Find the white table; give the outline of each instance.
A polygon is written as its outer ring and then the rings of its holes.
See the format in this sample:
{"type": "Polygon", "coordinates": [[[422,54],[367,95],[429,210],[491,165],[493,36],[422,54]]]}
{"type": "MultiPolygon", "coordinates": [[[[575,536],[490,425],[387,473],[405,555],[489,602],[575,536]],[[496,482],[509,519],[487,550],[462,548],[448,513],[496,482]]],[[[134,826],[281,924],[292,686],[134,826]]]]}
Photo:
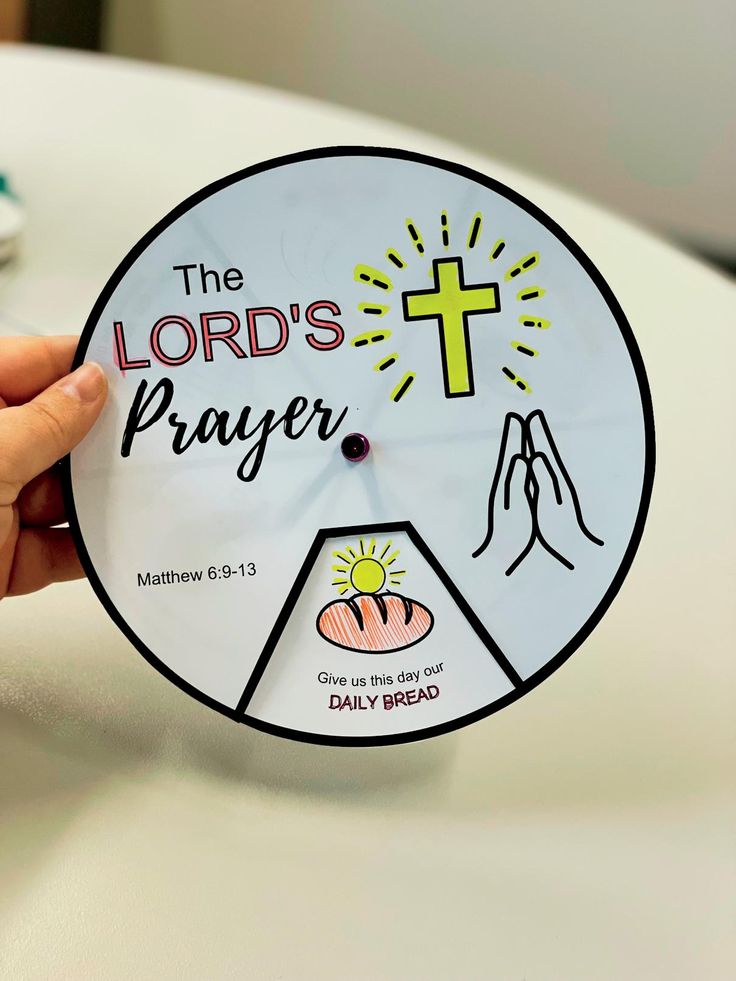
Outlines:
{"type": "Polygon", "coordinates": [[[734,851],[729,832],[735,678],[732,550],[734,541],[733,382],[736,361],[734,285],[653,237],[578,199],[492,161],[389,123],[261,88],[92,56],[6,48],[0,52],[0,167],[10,172],[29,212],[24,257],[17,269],[0,273],[0,332],[78,332],[105,279],[132,243],[174,204],[201,185],[260,159],[319,144],[395,144],[459,160],[519,189],[562,223],[603,271],[634,326],[652,384],[658,439],[658,469],[649,521],[634,567],[608,615],[566,667],[523,700],[472,728],[427,743],[369,750],[319,748],[275,739],[236,725],[189,699],[152,670],[116,631],[85,582],[2,603],[0,614],[0,974],[1,978],[201,979],[492,979],[542,981],[725,979],[733,976],[734,851]]]}

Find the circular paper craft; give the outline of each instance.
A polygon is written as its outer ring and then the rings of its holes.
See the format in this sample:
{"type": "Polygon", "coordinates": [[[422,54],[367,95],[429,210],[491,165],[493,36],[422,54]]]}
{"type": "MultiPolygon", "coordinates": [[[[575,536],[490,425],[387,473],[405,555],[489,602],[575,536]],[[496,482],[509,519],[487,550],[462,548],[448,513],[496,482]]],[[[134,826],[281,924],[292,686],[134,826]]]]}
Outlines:
{"type": "Polygon", "coordinates": [[[95,430],[71,456],[65,476],[70,518],[90,581],[113,619],[148,661],[184,691],[234,719],[277,734],[320,743],[392,743],[439,734],[488,715],[534,688],[576,649],[600,619],[623,581],[642,532],[653,476],[653,422],[644,368],[630,328],[608,285],[578,245],[543,212],[509,188],[462,166],[399,150],[333,147],[270,161],[225,178],[192,196],[156,225],[130,252],[107,284],[86,325],[76,359],[102,362],[110,379],[111,397],[95,430]]]}

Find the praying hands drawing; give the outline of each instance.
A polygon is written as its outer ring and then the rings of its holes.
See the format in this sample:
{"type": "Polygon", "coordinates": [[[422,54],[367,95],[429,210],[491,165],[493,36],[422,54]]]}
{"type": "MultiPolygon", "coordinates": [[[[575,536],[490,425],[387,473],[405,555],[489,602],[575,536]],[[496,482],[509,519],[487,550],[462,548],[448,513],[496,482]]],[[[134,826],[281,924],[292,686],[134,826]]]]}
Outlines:
{"type": "Polygon", "coordinates": [[[605,543],[586,527],[577,492],[556,445],[543,411],[535,410],[525,418],[512,411],[506,414],[499,453],[488,500],[488,528],[484,540],[472,554],[477,559],[493,542],[493,550],[507,566],[505,573],[509,577],[530,553],[536,543],[570,571],[575,567],[569,556],[571,548],[582,539],[599,546],[605,543]]]}

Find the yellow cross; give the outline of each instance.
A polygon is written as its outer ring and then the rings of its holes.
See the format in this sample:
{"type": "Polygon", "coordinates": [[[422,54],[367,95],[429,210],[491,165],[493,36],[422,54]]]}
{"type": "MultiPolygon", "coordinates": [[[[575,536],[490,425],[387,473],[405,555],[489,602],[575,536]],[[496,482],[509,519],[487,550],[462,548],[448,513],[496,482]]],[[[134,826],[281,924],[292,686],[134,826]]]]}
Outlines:
{"type": "Polygon", "coordinates": [[[462,259],[458,257],[437,259],[433,261],[434,289],[406,292],[402,294],[403,313],[405,321],[428,320],[438,320],[445,395],[448,398],[474,395],[474,385],[469,330],[469,315],[498,312],[500,308],[498,284],[493,283],[469,286],[464,284],[462,259]]]}

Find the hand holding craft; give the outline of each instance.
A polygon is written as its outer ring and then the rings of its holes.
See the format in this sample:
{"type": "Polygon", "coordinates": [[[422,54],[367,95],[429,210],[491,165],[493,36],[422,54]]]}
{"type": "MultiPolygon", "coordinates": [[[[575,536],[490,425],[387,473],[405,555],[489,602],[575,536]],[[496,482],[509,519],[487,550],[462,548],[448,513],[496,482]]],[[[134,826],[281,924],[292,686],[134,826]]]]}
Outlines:
{"type": "Polygon", "coordinates": [[[267,732],[324,745],[385,745],[432,736],[489,715],[525,694],[562,663],[594,628],[625,576],[642,532],[653,476],[653,429],[646,377],[631,329],[605,281],[581,248],[540,208],[492,178],[456,164],[401,149],[335,147],[303,151],[254,165],[201,188],[146,231],[110,276],[85,325],[79,352],[105,366],[115,411],[103,411],[94,433],[61,469],[72,532],[103,607],[144,658],[183,691],[226,716],[267,732]],[[605,535],[605,549],[587,536],[586,527],[605,535]]]}
{"type": "Polygon", "coordinates": [[[55,464],[83,439],[97,420],[107,395],[107,382],[100,365],[89,363],[68,374],[77,344],[77,337],[65,336],[50,338],[0,338],[0,597],[30,593],[52,583],[83,577],[83,572],[68,528],[58,527],[66,521],[59,477],[55,464]]]}

